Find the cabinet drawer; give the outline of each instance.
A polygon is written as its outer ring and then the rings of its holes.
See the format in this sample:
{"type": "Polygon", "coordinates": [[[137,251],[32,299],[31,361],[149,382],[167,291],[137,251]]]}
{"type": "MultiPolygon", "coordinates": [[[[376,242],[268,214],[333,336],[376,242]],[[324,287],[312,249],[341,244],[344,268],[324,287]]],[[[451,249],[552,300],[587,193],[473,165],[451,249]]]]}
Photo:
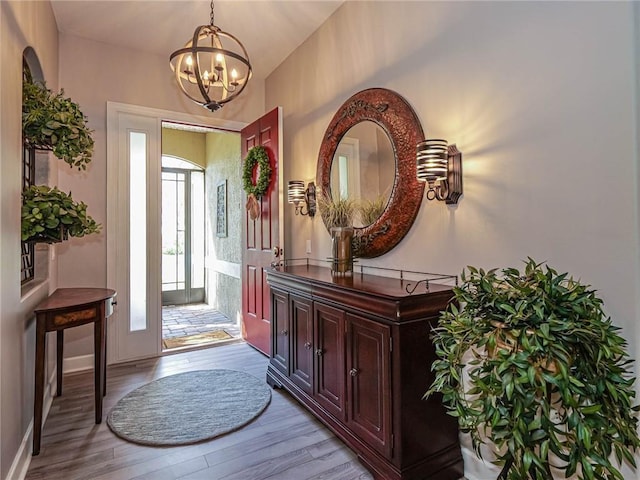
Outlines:
{"type": "Polygon", "coordinates": [[[92,320],[96,318],[97,314],[97,308],[90,308],[82,310],[61,314],[55,315],[53,319],[53,326],[62,326],[69,325],[75,323],[92,320]]]}

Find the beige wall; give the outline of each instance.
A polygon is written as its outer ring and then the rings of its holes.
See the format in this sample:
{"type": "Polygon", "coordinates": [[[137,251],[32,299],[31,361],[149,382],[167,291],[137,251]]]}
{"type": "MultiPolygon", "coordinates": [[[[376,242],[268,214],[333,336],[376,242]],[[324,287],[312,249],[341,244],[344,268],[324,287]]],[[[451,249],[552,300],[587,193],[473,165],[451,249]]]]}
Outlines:
{"type": "MultiPolygon", "coordinates": [[[[60,175],[61,188],[71,191],[87,203],[89,212],[98,222],[106,224],[106,205],[109,200],[106,188],[106,102],[111,101],[137,105],[165,110],[239,121],[250,121],[260,116],[264,110],[263,83],[257,80],[249,84],[241,96],[214,114],[188,100],[175,84],[175,79],[169,66],[168,57],[130,50],[60,33],[60,85],[64,86],[66,93],[79,102],[89,119],[89,125],[94,129],[95,151],[93,160],[80,182],[77,175],[70,175],[63,171],[60,175]]],[[[59,254],[59,282],[62,287],[81,285],[103,287],[106,283],[106,236],[102,234],[69,241],[59,254]]],[[[65,342],[65,358],[92,354],[91,329],[82,327],[70,331],[65,342]]]]}
{"type": "Polygon", "coordinates": [[[206,145],[206,136],[204,133],[187,131],[167,128],[162,128],[162,154],[181,158],[189,161],[203,168],[206,168],[206,159],[205,155],[206,145]]]}
{"type": "Polygon", "coordinates": [[[23,2],[1,1],[0,6],[0,256],[1,260],[0,277],[0,478],[6,479],[15,459],[24,460],[32,453],[26,437],[33,414],[33,386],[35,327],[32,311],[35,305],[55,287],[55,263],[50,267],[51,281],[44,281],[22,297],[20,282],[20,251],[21,131],[21,107],[22,57],[24,49],[29,46],[33,47],[39,59],[45,79],[50,88],[58,89],[58,39],[55,21],[49,2],[23,2]],[[21,458],[16,458],[20,450],[21,458]]]}
{"type": "MultiPolygon", "coordinates": [[[[446,138],[463,152],[464,194],[457,207],[424,200],[414,226],[404,240],[389,254],[362,264],[459,274],[466,265],[489,267],[521,266],[527,255],[570,273],[597,288],[613,321],[623,327],[633,355],[637,357],[639,306],[637,85],[633,82],[639,53],[634,26],[635,5],[628,2],[347,2],[266,80],[266,110],[280,104],[284,107],[285,179],[313,179],[321,138],[336,109],[353,93],[369,87],[385,87],[402,94],[414,108],[428,138],[446,138]]],[[[314,220],[294,218],[292,208],[286,208],[288,257],[304,257],[305,239],[312,239],[314,259],[329,256],[329,237],[318,215],[314,220]]]]}

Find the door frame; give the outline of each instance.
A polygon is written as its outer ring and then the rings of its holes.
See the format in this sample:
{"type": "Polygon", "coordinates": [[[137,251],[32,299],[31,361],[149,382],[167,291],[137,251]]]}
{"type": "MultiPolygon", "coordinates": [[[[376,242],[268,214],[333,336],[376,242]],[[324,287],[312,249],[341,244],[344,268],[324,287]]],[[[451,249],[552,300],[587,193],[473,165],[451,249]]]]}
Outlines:
{"type": "MultiPolygon", "coordinates": [[[[181,305],[193,303],[202,303],[206,297],[206,279],[201,289],[201,295],[197,295],[197,299],[194,301],[192,292],[197,289],[192,288],[192,253],[193,235],[192,226],[194,220],[192,216],[193,204],[192,192],[191,190],[192,180],[191,176],[193,172],[201,173],[203,177],[203,192],[206,202],[205,183],[205,174],[206,172],[204,168],[196,169],[165,167],[161,167],[161,173],[165,172],[184,175],[184,201],[185,233],[184,244],[185,248],[183,261],[185,274],[184,281],[184,302],[180,294],[174,292],[180,292],[180,290],[175,290],[171,291],[172,295],[166,294],[165,290],[161,288],[161,296],[162,306],[165,306],[165,297],[169,297],[177,305],[181,305]]],[[[206,240],[203,244],[203,257],[206,249],[206,240]]],[[[162,285],[164,283],[164,270],[161,274],[162,285]]],[[[202,222],[203,225],[207,221],[203,213],[202,222]]],[[[160,181],[161,187],[165,180],[163,176],[160,181]]],[[[164,204],[164,197],[161,197],[161,203],[164,204]]],[[[161,224],[164,223],[164,218],[161,218],[161,224]]],[[[203,272],[206,265],[202,265],[203,272]]],[[[164,263],[164,258],[162,258],[162,266],[164,263]]],[[[164,237],[163,233],[160,238],[164,237]]]]}
{"type": "MultiPolygon", "coordinates": [[[[118,119],[119,114],[126,114],[154,119],[156,123],[157,134],[158,168],[158,172],[161,166],[161,129],[163,121],[207,126],[226,131],[239,132],[247,124],[242,122],[220,119],[177,112],[129,104],[107,101],[107,189],[118,185],[119,148],[118,119]]],[[[106,236],[107,252],[107,287],[116,289],[119,271],[117,246],[118,224],[118,214],[116,202],[107,202],[106,236]]],[[[107,363],[117,363],[147,357],[154,357],[162,355],[161,341],[162,328],[156,328],[155,348],[154,353],[127,357],[118,356],[119,346],[119,327],[122,328],[122,320],[118,320],[118,307],[109,319],[107,363]]],[[[155,296],[161,304],[161,283],[152,281],[148,285],[156,285],[160,289],[155,296]]],[[[161,317],[156,320],[161,322],[161,317]]]]}

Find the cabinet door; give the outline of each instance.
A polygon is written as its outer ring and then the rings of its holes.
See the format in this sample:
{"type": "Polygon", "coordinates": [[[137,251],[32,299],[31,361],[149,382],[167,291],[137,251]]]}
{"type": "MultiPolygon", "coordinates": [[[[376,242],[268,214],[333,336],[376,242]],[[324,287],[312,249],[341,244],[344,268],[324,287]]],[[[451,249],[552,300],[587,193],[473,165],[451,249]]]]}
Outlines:
{"type": "Polygon", "coordinates": [[[285,375],[289,374],[289,315],[288,309],[289,305],[288,295],[284,292],[275,289],[271,289],[271,307],[272,311],[271,334],[271,364],[279,370],[285,375]]]}
{"type": "Polygon", "coordinates": [[[346,317],[347,333],[347,396],[348,401],[347,424],[354,433],[388,458],[392,454],[391,421],[390,358],[390,327],[348,313],[346,317]]]}
{"type": "Polygon", "coordinates": [[[290,358],[291,372],[290,378],[299,387],[308,394],[312,395],[313,341],[312,304],[311,300],[301,297],[295,295],[291,295],[289,304],[291,335],[291,354],[290,358]]]}
{"type": "Polygon", "coordinates": [[[314,345],[315,353],[314,397],[318,403],[339,420],[345,420],[345,363],[344,354],[345,342],[344,311],[316,302],[314,306],[315,330],[314,335],[315,341],[314,345]]]}

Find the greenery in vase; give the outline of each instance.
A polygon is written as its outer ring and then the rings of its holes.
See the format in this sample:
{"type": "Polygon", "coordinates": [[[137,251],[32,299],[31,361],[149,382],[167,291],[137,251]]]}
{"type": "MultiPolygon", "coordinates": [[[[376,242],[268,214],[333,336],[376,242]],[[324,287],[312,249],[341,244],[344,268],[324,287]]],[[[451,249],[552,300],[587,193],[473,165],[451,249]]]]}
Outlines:
{"type": "Polygon", "coordinates": [[[321,216],[326,226],[330,229],[334,227],[349,227],[353,226],[353,221],[356,211],[356,203],[354,200],[347,198],[339,198],[335,201],[329,196],[325,194],[321,194],[318,199],[318,205],[321,216]]]}
{"type": "Polygon", "coordinates": [[[69,236],[79,237],[100,231],[101,225],[96,223],[94,219],[86,214],[87,206],[84,202],[75,202],[70,195],[61,191],[56,187],[51,187],[44,185],[32,186],[23,192],[23,202],[21,214],[21,231],[22,241],[53,242],[59,242],[69,236]]]}
{"type": "Polygon", "coordinates": [[[386,208],[387,204],[387,197],[381,195],[372,200],[363,199],[358,206],[358,213],[363,226],[367,226],[373,224],[377,220],[378,220],[386,208]]]}
{"type": "Polygon", "coordinates": [[[498,479],[520,480],[531,479],[552,479],[552,466],[564,472],[567,478],[574,475],[581,479],[625,479],[610,459],[615,456],[619,466],[624,460],[635,467],[634,452],[640,445],[637,432],[637,406],[632,405],[635,394],[625,340],[618,334],[619,330],[603,312],[602,302],[588,286],[529,258],[522,273],[513,268],[486,271],[468,266],[468,276],[463,272],[461,286],[454,289],[455,300],[441,316],[433,337],[438,359],[432,365],[436,378],[425,396],[440,392],[448,412],[458,419],[461,430],[470,433],[477,455],[483,442],[494,443],[497,458],[495,463],[503,467],[498,479]]]}
{"type": "Polygon", "coordinates": [[[76,167],[80,170],[85,170],[87,164],[91,161],[94,145],[92,137],[92,131],[86,126],[86,118],[81,111],[78,105],[68,98],[64,98],[64,90],[56,94],[42,84],[25,81],[23,85],[23,94],[22,117],[24,142],[29,146],[52,151],[54,155],[67,163],[72,167],[76,167]]]}

